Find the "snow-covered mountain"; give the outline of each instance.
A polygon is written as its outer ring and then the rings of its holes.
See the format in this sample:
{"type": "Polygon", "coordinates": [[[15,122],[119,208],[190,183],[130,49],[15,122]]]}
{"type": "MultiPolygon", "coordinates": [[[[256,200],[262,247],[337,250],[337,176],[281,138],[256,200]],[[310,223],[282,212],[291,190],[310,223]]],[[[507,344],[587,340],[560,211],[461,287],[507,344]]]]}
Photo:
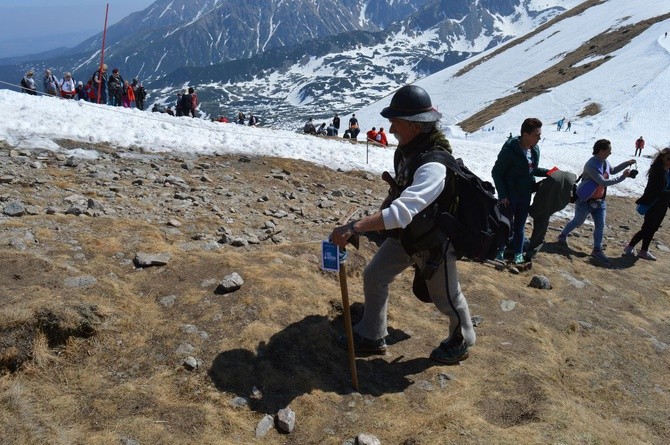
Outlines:
{"type": "MultiPolygon", "coordinates": [[[[108,29],[105,59],[108,65],[120,68],[124,77],[142,79],[151,92],[150,102],[171,103],[178,89],[190,84],[199,90],[203,110],[207,116],[236,114],[238,110],[252,111],[261,116],[265,124],[301,121],[305,115],[322,116],[337,112],[346,112],[369,103],[406,83],[414,81],[525,33],[577,4],[580,0],[321,0],[263,0],[255,2],[240,2],[228,0],[158,0],[145,10],[133,14],[108,29]]],[[[28,68],[54,67],[55,72],[72,71],[76,79],[88,79],[99,62],[102,35],[97,35],[55,59],[18,64],[10,75],[7,67],[0,67],[0,79],[16,79],[28,68]]]]}
{"type": "Polygon", "coordinates": [[[266,124],[281,124],[288,121],[297,127],[306,116],[321,118],[355,109],[389,93],[405,83],[409,83],[521,35],[549,21],[580,1],[558,1],[430,0],[404,19],[391,23],[385,30],[376,32],[354,31],[316,39],[294,46],[267,51],[250,58],[204,67],[182,68],[152,83],[153,87],[164,87],[156,93],[162,103],[167,104],[173,99],[176,88],[188,85],[197,85],[204,103],[202,109],[211,115],[234,115],[239,111],[251,111],[261,116],[266,124]]]}
{"type": "MultiPolygon", "coordinates": [[[[583,8],[561,16],[552,24],[485,53],[462,62],[416,82],[430,93],[435,105],[443,115],[442,124],[451,136],[485,135],[490,131],[499,138],[509,133],[518,134],[521,123],[526,117],[537,116],[546,123],[543,133],[546,140],[558,140],[570,147],[570,139],[587,156],[595,139],[606,138],[612,140],[615,152],[631,154],[634,140],[641,135],[655,148],[669,146],[670,132],[667,125],[667,110],[659,104],[670,103],[670,3],[664,0],[646,0],[644,9],[626,0],[587,1],[583,8]],[[555,123],[562,118],[572,122],[570,134],[557,133],[555,123]]],[[[390,102],[388,97],[355,112],[363,127],[385,124],[379,113],[390,102]]]]}

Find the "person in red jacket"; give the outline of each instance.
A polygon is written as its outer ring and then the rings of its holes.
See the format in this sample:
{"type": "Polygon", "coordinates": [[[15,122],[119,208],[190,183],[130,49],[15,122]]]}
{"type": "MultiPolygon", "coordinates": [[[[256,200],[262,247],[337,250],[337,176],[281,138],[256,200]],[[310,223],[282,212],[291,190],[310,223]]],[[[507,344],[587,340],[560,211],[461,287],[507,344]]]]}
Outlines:
{"type": "Polygon", "coordinates": [[[635,145],[635,155],[633,156],[641,156],[642,149],[644,149],[645,143],[645,142],[642,136],[641,136],[636,140],[635,145]]]}
{"type": "Polygon", "coordinates": [[[388,143],[386,134],[383,127],[380,127],[380,129],[376,136],[375,141],[385,146],[388,146],[388,143]]]}
{"type": "Polygon", "coordinates": [[[376,140],[377,132],[375,127],[371,127],[373,128],[366,133],[367,139],[367,140],[371,141],[375,141],[376,140]]]}

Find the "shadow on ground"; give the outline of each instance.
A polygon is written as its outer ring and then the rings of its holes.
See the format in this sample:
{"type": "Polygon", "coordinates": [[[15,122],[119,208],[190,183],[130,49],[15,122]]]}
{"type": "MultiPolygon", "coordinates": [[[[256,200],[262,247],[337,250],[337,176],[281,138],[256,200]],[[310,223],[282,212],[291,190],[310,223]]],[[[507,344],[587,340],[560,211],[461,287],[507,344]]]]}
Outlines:
{"type": "MultiPolygon", "coordinates": [[[[338,334],[331,325],[342,326],[340,317],[331,322],[326,316],[312,315],[288,326],[271,337],[267,343],[261,342],[256,351],[237,349],[222,352],[215,358],[209,371],[209,376],[218,389],[249,399],[249,407],[253,410],[262,413],[274,414],[280,409],[287,407],[295,398],[316,390],[345,394],[353,392],[347,351],[335,346],[335,338],[338,334]],[[251,396],[253,386],[261,390],[262,395],[257,397],[251,396]]],[[[356,360],[360,393],[376,396],[403,391],[414,382],[408,376],[420,373],[437,364],[426,358],[405,360],[401,357],[389,362],[383,357],[356,360]]],[[[389,329],[388,343],[392,344],[410,337],[400,330],[389,329]]]]}

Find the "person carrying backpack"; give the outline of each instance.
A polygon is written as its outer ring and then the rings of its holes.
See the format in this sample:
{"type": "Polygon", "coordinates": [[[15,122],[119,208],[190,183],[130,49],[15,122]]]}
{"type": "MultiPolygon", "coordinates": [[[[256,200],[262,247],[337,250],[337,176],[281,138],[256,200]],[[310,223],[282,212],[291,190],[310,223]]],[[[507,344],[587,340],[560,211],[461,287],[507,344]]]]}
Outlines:
{"type": "MultiPolygon", "coordinates": [[[[414,291],[420,299],[431,301],[450,321],[445,327],[446,339],[430,353],[430,358],[440,363],[455,364],[469,357],[469,348],[475,344],[476,338],[467,302],[461,290],[456,267],[456,253],[450,239],[427,243],[415,235],[426,219],[426,212],[443,193],[452,194],[445,186],[448,168],[441,162],[419,162],[423,156],[437,152],[451,152],[450,144],[438,127],[441,114],[434,109],[429,95],[423,88],[409,84],[399,89],[393,96],[390,105],[380,113],[392,123],[389,130],[397,138],[398,146],[394,155],[395,187],[391,190],[382,210],[333,230],[330,236],[332,242],[343,249],[352,236],[366,232],[384,230],[389,234],[364,271],[365,306],[362,318],[354,327],[354,349],[357,354],[384,354],[386,350],[388,292],[390,283],[406,268],[414,266],[416,271],[414,291]]],[[[339,346],[347,349],[347,338],[342,336],[336,340],[339,346]]]]}
{"type": "Polygon", "coordinates": [[[58,81],[52,73],[50,69],[46,69],[43,81],[44,88],[46,93],[53,96],[58,96],[60,91],[58,81]]]}

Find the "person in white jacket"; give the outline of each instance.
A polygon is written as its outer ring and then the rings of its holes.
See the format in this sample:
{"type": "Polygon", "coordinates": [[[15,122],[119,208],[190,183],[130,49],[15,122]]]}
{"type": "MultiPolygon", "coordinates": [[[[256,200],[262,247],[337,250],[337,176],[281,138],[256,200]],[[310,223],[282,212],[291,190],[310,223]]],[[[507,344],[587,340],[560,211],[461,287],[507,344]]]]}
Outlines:
{"type": "Polygon", "coordinates": [[[61,97],[68,99],[73,99],[77,93],[76,90],[76,83],[72,77],[71,72],[65,72],[63,78],[60,83],[60,87],[61,97]]]}

